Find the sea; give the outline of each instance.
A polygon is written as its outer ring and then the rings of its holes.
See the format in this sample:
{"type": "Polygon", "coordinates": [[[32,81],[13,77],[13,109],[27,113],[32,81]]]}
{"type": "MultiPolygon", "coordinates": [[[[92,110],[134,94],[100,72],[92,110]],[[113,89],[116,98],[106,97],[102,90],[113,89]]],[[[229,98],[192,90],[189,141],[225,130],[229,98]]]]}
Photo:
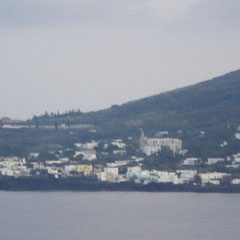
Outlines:
{"type": "Polygon", "coordinates": [[[169,240],[233,240],[240,239],[240,194],[184,193],[116,192],[70,192],[66,191],[60,192],[10,192],[0,191],[0,240],[169,240]]]}

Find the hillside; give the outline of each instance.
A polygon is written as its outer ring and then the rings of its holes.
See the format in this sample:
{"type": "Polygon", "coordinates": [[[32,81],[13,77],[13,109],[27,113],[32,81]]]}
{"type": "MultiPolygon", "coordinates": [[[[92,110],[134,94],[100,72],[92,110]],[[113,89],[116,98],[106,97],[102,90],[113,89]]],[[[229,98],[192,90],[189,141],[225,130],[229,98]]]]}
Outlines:
{"type": "MultiPolygon", "coordinates": [[[[189,149],[192,155],[197,154],[200,156],[221,154],[226,155],[230,152],[238,151],[239,145],[234,136],[237,128],[240,124],[240,70],[215,78],[198,84],[134,101],[121,105],[115,105],[108,109],[94,112],[83,113],[79,110],[73,111],[63,114],[46,114],[29,120],[24,124],[55,125],[66,124],[70,125],[79,124],[88,124],[96,130],[95,138],[106,138],[134,136],[139,136],[139,128],[142,128],[147,135],[152,136],[158,131],[164,130],[169,131],[170,136],[183,139],[185,147],[189,149]],[[219,146],[224,140],[230,144],[224,149],[219,146]]],[[[75,141],[77,137],[73,138],[68,133],[49,133],[53,141],[47,140],[51,143],[64,144],[64,138],[69,143],[75,141]]],[[[44,132],[44,136],[40,141],[45,143],[48,133],[44,132]]],[[[92,137],[85,132],[85,138],[90,138],[92,137]]],[[[16,135],[11,133],[16,138],[11,140],[12,143],[17,139],[16,135]]],[[[31,137],[27,134],[27,139],[31,143],[31,137]]],[[[34,133],[35,138],[33,142],[37,143],[36,133],[34,133]]],[[[3,136],[0,136],[0,143],[4,141],[3,136]]],[[[79,133],[78,137],[83,136],[83,133],[79,133]]],[[[28,130],[29,134],[35,130],[28,130]]]]}
{"type": "Polygon", "coordinates": [[[223,126],[229,125],[234,128],[239,124],[240,94],[239,96],[240,86],[240,70],[191,86],[134,101],[119,106],[115,105],[108,109],[95,112],[83,113],[77,111],[75,115],[68,114],[51,117],[42,117],[38,118],[39,122],[43,124],[52,123],[57,120],[60,124],[69,121],[74,124],[81,123],[94,124],[99,130],[103,129],[107,131],[114,130],[123,130],[123,128],[132,129],[141,127],[151,134],[158,130],[164,129],[173,130],[197,128],[198,129],[210,129],[220,125],[223,126]]]}

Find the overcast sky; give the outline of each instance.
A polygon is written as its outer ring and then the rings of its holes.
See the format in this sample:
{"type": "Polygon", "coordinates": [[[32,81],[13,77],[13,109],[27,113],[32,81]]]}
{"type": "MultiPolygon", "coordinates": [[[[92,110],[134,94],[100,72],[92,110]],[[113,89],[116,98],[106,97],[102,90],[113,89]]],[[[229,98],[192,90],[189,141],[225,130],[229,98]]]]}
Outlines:
{"type": "Polygon", "coordinates": [[[80,108],[83,111],[97,110],[136,99],[206,80],[240,68],[240,0],[234,0],[63,0],[0,0],[0,117],[7,116],[14,118],[26,119],[45,111],[54,112],[80,108]]]}

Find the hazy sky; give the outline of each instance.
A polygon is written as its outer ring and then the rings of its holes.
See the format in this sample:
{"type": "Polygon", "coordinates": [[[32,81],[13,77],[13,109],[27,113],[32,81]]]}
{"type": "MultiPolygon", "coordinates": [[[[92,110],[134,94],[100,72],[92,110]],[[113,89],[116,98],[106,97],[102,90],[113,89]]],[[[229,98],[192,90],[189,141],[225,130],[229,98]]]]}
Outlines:
{"type": "Polygon", "coordinates": [[[46,110],[50,112],[63,111],[79,107],[83,111],[96,110],[155,94],[168,90],[196,83],[240,68],[240,0],[234,0],[0,0],[0,99],[1,103],[0,117],[6,116],[23,119],[30,118],[34,114],[40,114],[46,110]]]}

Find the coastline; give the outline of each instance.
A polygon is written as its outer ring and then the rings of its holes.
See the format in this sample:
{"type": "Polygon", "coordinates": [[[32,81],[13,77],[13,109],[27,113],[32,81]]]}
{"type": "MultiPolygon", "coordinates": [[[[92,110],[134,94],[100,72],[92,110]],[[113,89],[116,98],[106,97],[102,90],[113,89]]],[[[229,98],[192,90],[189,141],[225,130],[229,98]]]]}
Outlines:
{"type": "Polygon", "coordinates": [[[145,185],[141,184],[137,184],[133,182],[115,183],[100,182],[94,181],[83,181],[77,178],[65,179],[54,179],[14,178],[4,178],[0,180],[0,191],[64,191],[85,191],[94,192],[103,191],[107,191],[114,192],[112,191],[141,192],[183,192],[206,193],[240,193],[240,185],[211,185],[203,187],[199,185],[192,185],[188,184],[184,185],[178,185],[163,183],[150,183],[145,185]]]}

